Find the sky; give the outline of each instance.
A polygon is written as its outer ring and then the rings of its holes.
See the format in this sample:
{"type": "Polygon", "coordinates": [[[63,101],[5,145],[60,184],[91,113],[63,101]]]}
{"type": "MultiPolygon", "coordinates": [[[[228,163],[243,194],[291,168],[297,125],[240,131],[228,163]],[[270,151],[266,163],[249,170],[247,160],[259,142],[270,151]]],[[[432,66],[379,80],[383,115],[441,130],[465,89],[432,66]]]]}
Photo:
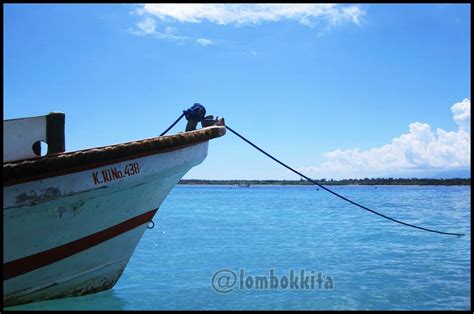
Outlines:
{"type": "MultiPolygon", "coordinates": [[[[66,150],[70,151],[131,141],[158,136],[186,109],[197,103],[204,105],[208,114],[225,118],[226,124],[284,162],[312,178],[427,177],[445,171],[470,170],[470,91],[471,79],[470,4],[264,4],[131,4],[4,4],[3,36],[4,54],[4,119],[44,115],[55,110],[66,113],[66,150]]],[[[226,136],[210,141],[207,159],[184,175],[188,179],[278,179],[299,180],[298,176],[262,155],[228,131],[226,136]]],[[[170,133],[184,131],[184,118],[170,133]]]]}

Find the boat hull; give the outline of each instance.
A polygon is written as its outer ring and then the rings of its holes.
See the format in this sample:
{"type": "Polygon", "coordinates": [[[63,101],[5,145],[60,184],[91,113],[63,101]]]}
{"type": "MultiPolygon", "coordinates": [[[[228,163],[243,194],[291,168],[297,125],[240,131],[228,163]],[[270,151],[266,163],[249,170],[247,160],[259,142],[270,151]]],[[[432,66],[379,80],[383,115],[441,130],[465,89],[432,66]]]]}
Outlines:
{"type": "Polygon", "coordinates": [[[106,164],[100,166],[43,178],[36,180],[4,186],[4,307],[43,300],[88,294],[112,288],[120,277],[147,226],[171,189],[190,169],[203,161],[207,155],[208,140],[168,151],[106,164]]]}

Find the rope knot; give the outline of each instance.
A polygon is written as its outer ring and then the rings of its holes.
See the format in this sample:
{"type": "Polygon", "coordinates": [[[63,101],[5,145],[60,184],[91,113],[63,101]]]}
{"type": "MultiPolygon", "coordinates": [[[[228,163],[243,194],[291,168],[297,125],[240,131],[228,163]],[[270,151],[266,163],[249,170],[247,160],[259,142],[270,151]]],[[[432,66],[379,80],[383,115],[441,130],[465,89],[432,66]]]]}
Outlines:
{"type": "Polygon", "coordinates": [[[188,121],[191,119],[197,122],[200,122],[204,117],[206,113],[205,107],[198,103],[195,103],[192,107],[188,109],[183,111],[183,113],[188,121]]]}

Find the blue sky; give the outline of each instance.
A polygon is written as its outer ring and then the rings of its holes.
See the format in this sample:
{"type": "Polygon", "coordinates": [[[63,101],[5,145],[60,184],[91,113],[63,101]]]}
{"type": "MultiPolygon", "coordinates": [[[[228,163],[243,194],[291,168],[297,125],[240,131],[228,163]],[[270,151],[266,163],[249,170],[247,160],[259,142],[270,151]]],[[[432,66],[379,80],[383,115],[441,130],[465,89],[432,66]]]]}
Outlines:
{"type": "MultiPolygon", "coordinates": [[[[62,5],[6,4],[4,8],[4,119],[47,114],[52,111],[66,112],[66,149],[73,150],[124,142],[157,136],[186,109],[196,102],[203,104],[209,114],[225,117],[227,124],[279,158],[313,178],[335,178],[393,176],[427,176],[445,170],[470,168],[470,4],[440,5],[383,5],[379,4],[319,6],[314,4],[261,6],[249,5],[62,5]]],[[[260,154],[229,132],[226,136],[211,142],[207,159],[188,173],[184,178],[221,179],[300,179],[260,154]]],[[[184,120],[172,132],[184,130],[184,120]]]]}

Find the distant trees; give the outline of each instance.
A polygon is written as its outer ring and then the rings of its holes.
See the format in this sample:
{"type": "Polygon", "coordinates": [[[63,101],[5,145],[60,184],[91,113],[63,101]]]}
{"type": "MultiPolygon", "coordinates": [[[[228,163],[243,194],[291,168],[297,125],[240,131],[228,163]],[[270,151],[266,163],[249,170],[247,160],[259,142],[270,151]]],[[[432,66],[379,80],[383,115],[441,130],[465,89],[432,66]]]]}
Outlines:
{"type": "MultiPolygon", "coordinates": [[[[321,179],[313,179],[317,182],[323,185],[471,185],[470,178],[437,179],[419,178],[372,178],[356,179],[328,180],[323,178],[321,179]]],[[[179,181],[179,184],[200,185],[309,185],[313,184],[301,178],[298,180],[211,180],[189,179],[184,179],[179,181]]]]}

